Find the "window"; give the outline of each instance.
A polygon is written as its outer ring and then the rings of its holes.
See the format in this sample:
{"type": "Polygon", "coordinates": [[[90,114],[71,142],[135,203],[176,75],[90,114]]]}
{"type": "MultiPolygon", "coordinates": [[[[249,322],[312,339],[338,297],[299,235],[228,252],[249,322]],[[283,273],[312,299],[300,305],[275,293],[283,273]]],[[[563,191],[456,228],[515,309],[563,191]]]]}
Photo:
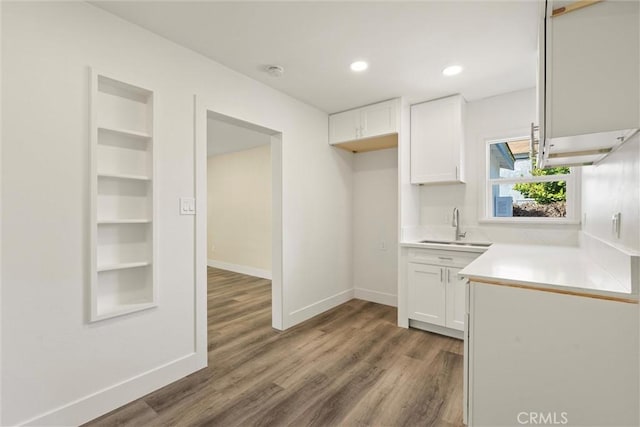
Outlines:
{"type": "Polygon", "coordinates": [[[575,221],[577,216],[576,209],[575,171],[567,167],[558,167],[547,169],[539,169],[535,167],[535,159],[531,161],[529,137],[488,140],[487,148],[486,219],[495,221],[516,222],[526,220],[538,222],[562,222],[575,221]]]}

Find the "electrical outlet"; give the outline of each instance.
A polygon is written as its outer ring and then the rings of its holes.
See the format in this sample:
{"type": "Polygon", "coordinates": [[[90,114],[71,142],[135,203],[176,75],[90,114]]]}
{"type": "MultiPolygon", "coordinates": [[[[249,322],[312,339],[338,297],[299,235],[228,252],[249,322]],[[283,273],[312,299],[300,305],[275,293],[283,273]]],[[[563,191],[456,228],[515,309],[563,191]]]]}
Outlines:
{"type": "Polygon", "coordinates": [[[379,247],[381,251],[387,251],[387,245],[385,240],[382,240],[379,247]]]}
{"type": "Polygon", "coordinates": [[[616,238],[620,238],[621,218],[621,213],[619,212],[613,215],[611,220],[612,222],[612,233],[616,238]]]}

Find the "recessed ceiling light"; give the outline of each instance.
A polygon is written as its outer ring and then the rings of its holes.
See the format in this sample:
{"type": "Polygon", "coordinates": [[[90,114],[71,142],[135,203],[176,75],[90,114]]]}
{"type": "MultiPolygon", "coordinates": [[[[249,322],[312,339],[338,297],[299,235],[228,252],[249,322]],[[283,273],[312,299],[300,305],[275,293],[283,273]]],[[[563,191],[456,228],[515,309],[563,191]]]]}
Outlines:
{"type": "Polygon", "coordinates": [[[360,72],[365,71],[368,67],[368,63],[364,61],[354,61],[350,66],[351,70],[355,72],[360,72]]]}
{"type": "Polygon", "coordinates": [[[453,76],[461,73],[463,69],[463,67],[459,65],[453,65],[446,67],[442,72],[443,75],[448,76],[453,76]]]}

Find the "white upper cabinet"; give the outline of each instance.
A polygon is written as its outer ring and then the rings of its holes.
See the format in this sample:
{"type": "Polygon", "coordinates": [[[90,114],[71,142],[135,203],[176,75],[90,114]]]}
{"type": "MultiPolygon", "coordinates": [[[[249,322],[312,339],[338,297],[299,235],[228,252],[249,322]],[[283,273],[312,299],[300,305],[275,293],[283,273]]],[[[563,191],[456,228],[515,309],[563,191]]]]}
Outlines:
{"type": "Polygon", "coordinates": [[[342,113],[334,114],[329,116],[329,139],[331,144],[358,139],[360,130],[360,115],[358,110],[351,110],[342,113]]]}
{"type": "Polygon", "coordinates": [[[539,42],[539,89],[540,137],[541,145],[539,159],[543,166],[593,163],[604,157],[640,126],[640,3],[635,1],[605,1],[578,8],[573,7],[580,2],[561,2],[547,1],[541,12],[539,42]]]}
{"type": "Polygon", "coordinates": [[[411,184],[453,183],[464,182],[464,164],[463,160],[464,138],[464,114],[465,100],[460,94],[411,106],[411,184]]]}
{"type": "Polygon", "coordinates": [[[356,109],[329,115],[329,143],[350,151],[357,152],[369,151],[393,147],[397,146],[398,118],[398,100],[394,99],[356,109]]]}
{"type": "Polygon", "coordinates": [[[360,137],[365,138],[397,132],[396,119],[396,102],[392,100],[364,107],[360,111],[361,134],[360,137]]]}

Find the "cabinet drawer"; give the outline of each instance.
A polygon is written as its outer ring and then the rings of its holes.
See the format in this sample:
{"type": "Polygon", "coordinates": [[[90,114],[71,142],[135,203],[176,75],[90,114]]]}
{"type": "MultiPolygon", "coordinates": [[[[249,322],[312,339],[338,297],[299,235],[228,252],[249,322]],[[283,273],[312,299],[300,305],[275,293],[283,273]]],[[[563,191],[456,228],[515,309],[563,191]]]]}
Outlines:
{"type": "Polygon", "coordinates": [[[410,249],[408,255],[408,262],[437,265],[456,267],[464,268],[465,267],[480,255],[480,253],[473,253],[441,250],[421,249],[410,249]]]}

